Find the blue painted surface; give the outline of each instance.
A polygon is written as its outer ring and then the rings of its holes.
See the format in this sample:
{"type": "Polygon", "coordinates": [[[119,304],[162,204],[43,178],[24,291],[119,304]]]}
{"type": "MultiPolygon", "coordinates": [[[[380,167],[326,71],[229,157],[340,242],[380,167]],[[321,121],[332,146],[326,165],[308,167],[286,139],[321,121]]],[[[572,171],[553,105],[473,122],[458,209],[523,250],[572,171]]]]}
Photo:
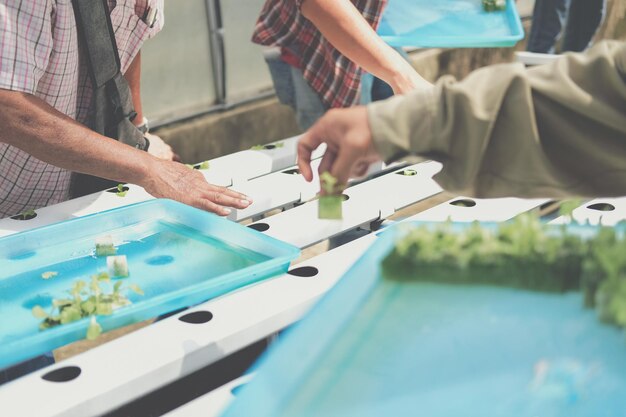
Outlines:
{"type": "MultiPolygon", "coordinates": [[[[485,286],[460,286],[427,283],[387,281],[382,278],[379,264],[397,240],[397,228],[382,233],[377,242],[300,324],[296,325],[256,366],[257,377],[245,387],[223,417],[341,416],[346,417],[480,416],[553,417],[625,416],[626,406],[626,339],[622,330],[599,323],[594,312],[583,308],[580,293],[549,294],[485,286]]],[[[588,234],[590,229],[579,227],[577,231],[588,234]]]]}
{"type": "MultiPolygon", "coordinates": [[[[245,285],[286,271],[291,260],[299,255],[298,249],[245,227],[200,210],[170,201],[158,200],[126,207],[10,236],[0,240],[0,369],[11,364],[85,337],[87,319],[39,332],[38,326],[40,321],[32,316],[31,310],[36,304],[48,310],[54,298],[64,298],[75,281],[82,280],[89,282],[91,275],[107,271],[106,257],[94,257],[96,237],[111,235],[118,249],[118,255],[127,255],[130,277],[122,279],[126,284],[138,284],[146,294],[142,296],[127,292],[132,305],[116,310],[113,315],[100,317],[99,322],[105,330],[140,321],[195,304],[245,285]],[[44,281],[41,276],[46,271],[58,272],[57,276],[44,281]],[[34,254],[28,257],[19,256],[23,253],[34,254]]],[[[105,283],[102,288],[111,291],[105,283]]]]}
{"type": "Polygon", "coordinates": [[[516,8],[514,0],[507,0],[507,7],[505,11],[491,12],[483,12],[481,0],[390,0],[378,29],[379,35],[390,45],[398,47],[404,46],[430,48],[487,47],[508,47],[513,46],[525,36],[519,15],[516,8]]]}

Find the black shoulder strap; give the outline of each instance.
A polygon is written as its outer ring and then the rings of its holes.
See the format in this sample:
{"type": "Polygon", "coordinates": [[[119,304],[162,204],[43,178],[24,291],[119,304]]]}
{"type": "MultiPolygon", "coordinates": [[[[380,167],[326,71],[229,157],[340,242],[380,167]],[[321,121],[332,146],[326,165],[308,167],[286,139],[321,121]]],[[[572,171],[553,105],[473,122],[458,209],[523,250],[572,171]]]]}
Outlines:
{"type": "MultiPolygon", "coordinates": [[[[88,123],[89,127],[96,132],[138,149],[147,150],[149,142],[131,121],[136,117],[129,86],[121,72],[119,55],[108,6],[107,0],[72,0],[81,47],[81,51],[87,62],[93,86],[92,109],[91,119],[88,123]]],[[[112,187],[116,182],[83,174],[74,173],[70,191],[71,197],[77,197],[112,187]]]]}
{"type": "Polygon", "coordinates": [[[103,87],[107,82],[115,77],[121,70],[119,55],[110,17],[107,0],[73,0],[73,3],[79,34],[83,40],[87,55],[90,71],[95,89],[103,87]]]}

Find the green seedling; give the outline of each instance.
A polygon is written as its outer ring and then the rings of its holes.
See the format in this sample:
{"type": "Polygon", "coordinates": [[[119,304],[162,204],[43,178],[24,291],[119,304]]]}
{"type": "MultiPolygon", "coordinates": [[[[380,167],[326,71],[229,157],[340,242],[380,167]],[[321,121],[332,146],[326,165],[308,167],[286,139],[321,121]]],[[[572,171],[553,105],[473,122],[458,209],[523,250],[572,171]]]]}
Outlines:
{"type": "Polygon", "coordinates": [[[41,278],[47,280],[52,278],[58,276],[58,272],[52,271],[48,271],[41,274],[41,278]]]}
{"type": "MultiPolygon", "coordinates": [[[[96,315],[110,315],[117,309],[131,304],[130,300],[125,296],[121,280],[111,286],[111,279],[107,273],[99,273],[91,277],[89,284],[83,280],[75,281],[71,289],[67,291],[68,297],[61,299],[54,299],[50,312],[46,312],[40,305],[33,306],[32,313],[35,318],[42,320],[39,327],[42,330],[80,320],[87,317],[91,317],[90,323],[87,330],[86,339],[93,340],[103,331],[96,319],[96,315]],[[112,290],[108,293],[101,285],[105,284],[112,290]]],[[[139,295],[143,295],[143,291],[135,283],[127,288],[139,295]]]]}
{"type": "Polygon", "coordinates": [[[28,220],[33,218],[37,216],[37,212],[33,209],[29,209],[29,210],[23,212],[17,215],[12,217],[12,219],[17,220],[28,220]]]}
{"type": "Polygon", "coordinates": [[[127,188],[125,191],[125,187],[124,184],[118,184],[116,188],[117,188],[117,190],[116,195],[119,197],[125,197],[128,191],[127,188]]]}
{"type": "Polygon", "coordinates": [[[342,195],[343,187],[338,184],[338,180],[328,172],[325,172],[320,175],[322,194],[319,198],[318,203],[318,218],[323,219],[338,220],[342,220],[342,209],[343,197],[342,195]]]}
{"type": "Polygon", "coordinates": [[[124,278],[129,276],[129,271],[127,259],[125,255],[121,255],[117,256],[108,256],[106,261],[109,275],[115,278],[124,278]]]}
{"type": "Polygon", "coordinates": [[[506,0],[482,0],[482,6],[484,11],[489,12],[502,11],[506,10],[506,0]]]}
{"type": "Polygon", "coordinates": [[[117,250],[113,242],[112,236],[109,235],[96,239],[96,244],[95,255],[99,257],[110,256],[116,255],[117,250]]]}

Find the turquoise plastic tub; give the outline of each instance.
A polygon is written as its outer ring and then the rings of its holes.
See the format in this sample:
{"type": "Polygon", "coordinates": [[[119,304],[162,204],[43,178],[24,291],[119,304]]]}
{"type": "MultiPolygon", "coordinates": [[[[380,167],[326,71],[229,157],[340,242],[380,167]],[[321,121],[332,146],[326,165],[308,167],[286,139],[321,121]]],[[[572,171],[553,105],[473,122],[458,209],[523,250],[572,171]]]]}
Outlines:
{"type": "Polygon", "coordinates": [[[257,281],[286,272],[291,261],[299,255],[299,249],[212,214],[170,200],[154,200],[23,232],[0,239],[0,369],[28,358],[84,338],[89,318],[42,331],[38,328],[40,321],[30,312],[36,304],[49,309],[53,299],[65,298],[74,281],[83,280],[89,283],[91,274],[107,271],[106,258],[94,256],[96,238],[110,235],[118,248],[118,255],[127,255],[130,277],[121,279],[126,284],[138,284],[144,292],[143,296],[127,293],[132,304],[114,311],[112,315],[98,317],[98,322],[107,330],[134,323],[201,302],[257,281]],[[57,276],[46,280],[41,277],[44,272],[57,272],[57,276]]]}
{"type": "Polygon", "coordinates": [[[525,36],[519,15],[516,8],[514,0],[507,0],[507,6],[505,11],[492,12],[483,12],[481,0],[390,0],[378,30],[379,35],[389,44],[396,47],[447,48],[476,47],[512,47],[525,36]]]}
{"type": "MultiPolygon", "coordinates": [[[[456,416],[479,417],[574,417],[607,416],[623,417],[626,409],[626,341],[623,331],[599,322],[593,311],[584,309],[581,293],[551,294],[487,286],[453,285],[387,280],[381,277],[380,263],[393,247],[400,231],[395,228],[385,232],[323,300],[254,366],[257,374],[250,383],[237,390],[236,399],[222,417],[307,417],[311,416],[340,417],[445,417],[456,416]]],[[[593,233],[593,228],[578,228],[581,233],[593,233]]]]}

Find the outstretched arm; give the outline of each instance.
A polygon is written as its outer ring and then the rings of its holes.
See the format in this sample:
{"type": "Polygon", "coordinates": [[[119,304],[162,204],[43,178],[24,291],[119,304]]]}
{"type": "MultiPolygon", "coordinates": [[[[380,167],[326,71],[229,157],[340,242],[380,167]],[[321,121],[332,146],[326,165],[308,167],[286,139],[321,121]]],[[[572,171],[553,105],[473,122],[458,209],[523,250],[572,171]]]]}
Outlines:
{"type": "Polygon", "coordinates": [[[602,42],[585,54],[568,54],[549,65],[527,69],[518,64],[497,65],[478,70],[459,83],[445,76],[432,89],[345,111],[332,111],[307,132],[299,144],[299,163],[306,178],[311,179],[308,155],[320,142],[327,142],[331,152],[323,165],[343,182],[359,162],[379,157],[388,161],[411,153],[443,162],[443,169],[435,178],[446,190],[481,197],[517,196],[522,197],[610,196],[626,195],[626,44],[622,42],[602,42]]]}
{"type": "Polygon", "coordinates": [[[405,59],[382,40],[364,18],[350,0],[302,0],[301,13],[313,23],[329,42],[346,57],[370,73],[387,82],[397,94],[404,94],[417,88],[429,85],[411,66],[405,59]]]}

